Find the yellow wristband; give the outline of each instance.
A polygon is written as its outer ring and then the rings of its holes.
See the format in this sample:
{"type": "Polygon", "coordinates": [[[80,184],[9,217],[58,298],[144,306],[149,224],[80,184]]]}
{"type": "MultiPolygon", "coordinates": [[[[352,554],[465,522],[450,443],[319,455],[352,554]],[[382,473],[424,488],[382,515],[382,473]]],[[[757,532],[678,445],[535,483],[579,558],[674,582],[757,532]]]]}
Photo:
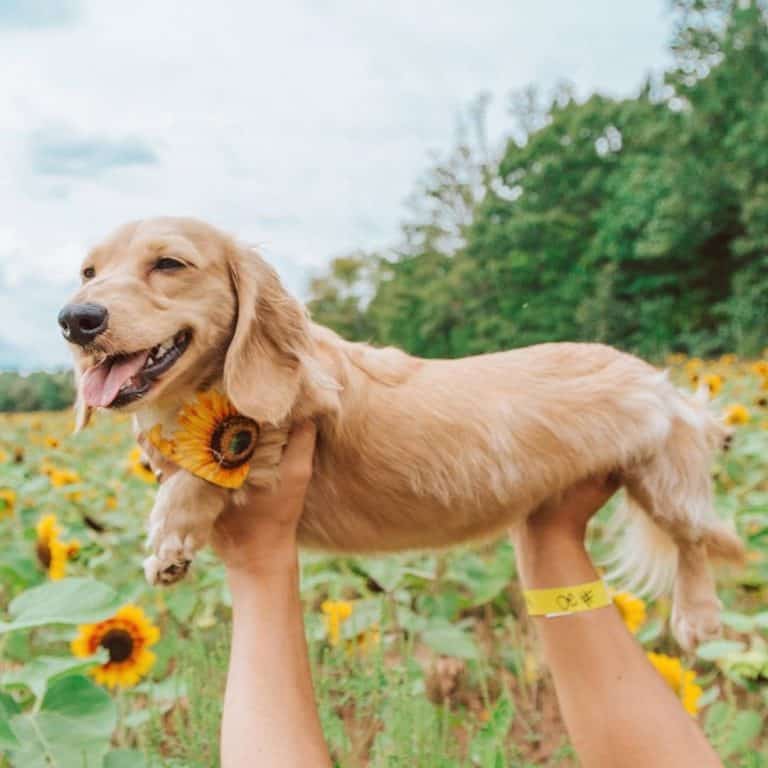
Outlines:
{"type": "Polygon", "coordinates": [[[529,615],[552,617],[587,611],[607,606],[612,602],[605,585],[601,579],[591,582],[572,586],[549,589],[542,589],[524,590],[524,595],[529,615]]]}

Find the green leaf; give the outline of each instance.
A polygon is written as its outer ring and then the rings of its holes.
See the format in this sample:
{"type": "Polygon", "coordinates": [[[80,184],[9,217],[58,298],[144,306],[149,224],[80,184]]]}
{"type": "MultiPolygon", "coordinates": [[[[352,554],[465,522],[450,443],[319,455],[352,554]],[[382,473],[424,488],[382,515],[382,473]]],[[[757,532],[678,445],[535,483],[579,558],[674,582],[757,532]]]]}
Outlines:
{"type": "Polygon", "coordinates": [[[5,749],[13,748],[18,746],[18,740],[11,729],[9,721],[11,717],[17,714],[20,710],[18,705],[14,699],[7,694],[0,692],[0,748],[5,749]]]}
{"type": "Polygon", "coordinates": [[[10,695],[0,691],[0,716],[8,719],[14,715],[19,713],[21,710],[15,699],[10,695]]]}
{"type": "Polygon", "coordinates": [[[114,703],[108,693],[89,679],[80,675],[73,675],[54,681],[47,691],[42,704],[42,711],[75,720],[81,737],[90,734],[97,736],[111,734],[116,724],[116,711],[114,703]]]}
{"type": "Polygon", "coordinates": [[[398,559],[394,557],[389,557],[385,558],[373,558],[360,560],[359,564],[363,571],[385,591],[390,592],[394,591],[399,585],[402,579],[406,574],[406,569],[398,559]]]}
{"type": "Polygon", "coordinates": [[[54,582],[47,583],[24,592],[10,604],[11,622],[5,623],[0,622],[0,633],[49,624],[75,624],[96,622],[104,619],[116,612],[122,604],[118,595],[110,586],[94,580],[83,578],[69,578],[54,582]]]}
{"type": "Polygon", "coordinates": [[[37,700],[43,696],[50,681],[67,674],[72,674],[76,672],[83,672],[93,665],[95,661],[102,660],[106,653],[86,660],[73,657],[36,657],[22,667],[6,672],[0,679],[0,685],[6,686],[23,685],[30,689],[37,700]]]}
{"type": "Polygon", "coordinates": [[[103,768],[146,768],[147,764],[143,754],[135,750],[124,749],[110,751],[104,758],[103,768]]]}
{"type": "Polygon", "coordinates": [[[702,644],[697,650],[697,656],[703,660],[714,661],[722,658],[734,653],[742,652],[745,648],[745,643],[737,641],[716,640],[702,644]]]}
{"type": "Polygon", "coordinates": [[[183,624],[187,622],[191,616],[196,606],[198,599],[197,593],[192,589],[188,587],[175,590],[169,593],[165,599],[169,610],[177,621],[183,624]]]}
{"type": "Polygon", "coordinates": [[[11,752],[12,763],[27,768],[100,768],[109,747],[109,741],[117,720],[116,707],[108,694],[85,677],[73,675],[55,681],[48,689],[39,712],[14,716],[11,722],[11,727],[21,746],[11,752]]]}
{"type": "Polygon", "coordinates": [[[768,611],[754,615],[754,621],[755,627],[764,630],[768,630],[768,611]]]}
{"type": "Polygon", "coordinates": [[[654,618],[640,627],[636,635],[637,640],[640,644],[645,645],[654,641],[661,636],[664,627],[663,620],[656,618],[654,618]]]}
{"type": "Polygon", "coordinates": [[[10,725],[7,719],[0,715],[0,749],[12,749],[19,746],[19,742],[10,725]]]}
{"type": "Polygon", "coordinates": [[[762,717],[757,712],[750,710],[745,710],[738,712],[732,722],[729,730],[729,734],[725,742],[722,754],[726,757],[746,751],[751,745],[757,737],[762,729],[763,721],[762,717]]]}
{"type": "Polygon", "coordinates": [[[466,659],[477,659],[479,655],[479,650],[473,638],[457,627],[448,625],[428,628],[422,634],[423,641],[437,652],[446,655],[466,659]]]}
{"type": "Polygon", "coordinates": [[[755,624],[754,618],[746,615],[734,612],[722,612],[721,617],[722,623],[740,633],[746,634],[753,631],[755,624]]]}

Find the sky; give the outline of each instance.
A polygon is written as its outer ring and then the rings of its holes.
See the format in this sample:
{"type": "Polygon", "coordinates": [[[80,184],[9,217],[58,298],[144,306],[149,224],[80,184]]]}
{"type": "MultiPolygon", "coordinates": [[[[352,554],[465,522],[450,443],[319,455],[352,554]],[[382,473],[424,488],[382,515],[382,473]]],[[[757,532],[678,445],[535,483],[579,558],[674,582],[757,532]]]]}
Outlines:
{"type": "Polygon", "coordinates": [[[258,246],[297,296],[305,297],[308,282],[332,257],[360,248],[380,248],[396,244],[408,194],[436,156],[446,155],[456,141],[459,116],[482,91],[492,96],[488,120],[490,141],[500,144],[513,126],[508,110],[510,93],[536,83],[544,92],[567,79],[582,98],[593,91],[620,96],[635,93],[647,74],[664,69],[671,26],[666,0],[536,0],[280,0],[230,0],[218,3],[182,0],[0,0],[0,364],[31,368],[69,363],[69,355],[56,327],[56,312],[75,288],[79,265],[88,248],[124,221],[154,215],[196,215],[258,246]]]}

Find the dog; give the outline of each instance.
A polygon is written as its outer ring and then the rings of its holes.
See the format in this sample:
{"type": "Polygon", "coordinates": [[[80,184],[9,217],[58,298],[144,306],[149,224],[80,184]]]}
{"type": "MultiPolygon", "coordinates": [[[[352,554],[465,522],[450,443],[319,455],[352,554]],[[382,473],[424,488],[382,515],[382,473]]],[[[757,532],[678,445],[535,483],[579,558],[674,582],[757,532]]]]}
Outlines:
{"type": "Polygon", "coordinates": [[[202,391],[219,390],[243,418],[260,429],[247,483],[265,488],[279,481],[279,460],[292,423],[312,418],[319,428],[313,472],[298,533],[302,546],[342,553],[382,553],[415,548],[437,548],[497,534],[518,524],[579,480],[612,472],[620,478],[627,499],[618,517],[623,536],[617,555],[620,571],[656,592],[674,584],[672,630],[682,647],[690,649],[719,630],[719,608],[709,559],[740,560],[743,544],[713,511],[710,465],[727,432],[702,400],[678,390],[664,373],[636,357],[600,344],[554,343],[454,360],[420,360],[399,350],[346,341],[327,328],[311,322],[303,306],[284,290],[274,270],[252,249],[203,222],[179,218],[158,218],[127,223],[89,253],[82,267],[82,285],[58,317],[64,336],[73,348],[78,386],[76,428],[84,428],[94,407],[133,413],[137,436],[162,480],[149,524],[151,551],[145,570],[150,583],[172,583],[183,576],[196,551],[207,543],[215,519],[232,499],[243,496],[178,467],[150,438],[153,428],[172,430],[180,409],[202,391]]]}

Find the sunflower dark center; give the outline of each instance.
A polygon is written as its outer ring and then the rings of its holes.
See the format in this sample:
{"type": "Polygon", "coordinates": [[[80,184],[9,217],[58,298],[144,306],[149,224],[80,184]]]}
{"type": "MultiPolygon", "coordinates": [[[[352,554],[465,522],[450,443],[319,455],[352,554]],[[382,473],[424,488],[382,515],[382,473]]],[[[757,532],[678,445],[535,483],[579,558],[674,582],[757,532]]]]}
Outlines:
{"type": "Polygon", "coordinates": [[[246,450],[250,445],[252,441],[252,437],[250,432],[245,430],[240,430],[231,437],[230,441],[229,450],[234,454],[240,454],[246,450]]]}
{"type": "Polygon", "coordinates": [[[229,469],[240,467],[250,459],[255,449],[259,433],[258,425],[253,421],[245,417],[237,415],[229,417],[218,424],[215,429],[211,438],[211,449],[218,463],[223,467],[229,469]]]}
{"type": "Polygon", "coordinates": [[[36,548],[36,553],[39,561],[45,569],[49,569],[51,562],[51,556],[52,558],[50,547],[47,542],[39,541],[36,548]]]}
{"type": "Polygon", "coordinates": [[[110,662],[121,662],[127,660],[131,656],[134,646],[134,639],[128,631],[121,629],[110,629],[101,640],[100,645],[108,651],[110,662]]]}

